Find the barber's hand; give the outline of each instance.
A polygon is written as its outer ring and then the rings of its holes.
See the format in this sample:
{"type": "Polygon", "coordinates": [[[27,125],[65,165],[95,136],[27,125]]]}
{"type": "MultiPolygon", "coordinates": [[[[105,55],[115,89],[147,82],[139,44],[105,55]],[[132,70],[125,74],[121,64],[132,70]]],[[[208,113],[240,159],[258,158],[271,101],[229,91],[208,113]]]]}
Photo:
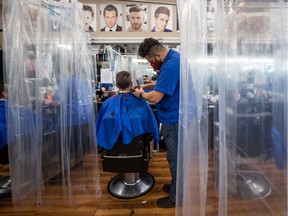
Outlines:
{"type": "Polygon", "coordinates": [[[140,94],[145,91],[143,89],[143,88],[140,87],[140,90],[139,88],[135,88],[135,92],[134,90],[133,95],[139,98],[140,98],[140,94]]]}
{"type": "MultiPolygon", "coordinates": [[[[134,86],[133,85],[133,89],[139,89],[138,85],[134,86]]],[[[143,85],[145,84],[140,84],[140,88],[143,88],[143,85]]]]}

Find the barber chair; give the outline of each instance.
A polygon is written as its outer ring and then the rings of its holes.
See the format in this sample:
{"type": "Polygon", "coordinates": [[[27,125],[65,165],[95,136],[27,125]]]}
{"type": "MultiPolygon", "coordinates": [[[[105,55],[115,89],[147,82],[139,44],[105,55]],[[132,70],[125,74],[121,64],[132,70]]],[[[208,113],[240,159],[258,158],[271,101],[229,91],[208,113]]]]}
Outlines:
{"type": "Polygon", "coordinates": [[[155,182],[153,176],[147,173],[150,156],[150,149],[149,142],[152,136],[149,134],[143,134],[134,138],[130,144],[122,144],[122,136],[120,135],[117,141],[112,150],[104,150],[101,157],[102,161],[103,171],[108,172],[121,173],[112,178],[108,185],[108,192],[113,196],[117,198],[128,199],[139,197],[149,192],[153,187],[155,182]]]}
{"type": "Polygon", "coordinates": [[[271,155],[272,139],[271,135],[272,123],[272,114],[269,112],[262,112],[260,113],[243,113],[237,114],[237,124],[236,147],[236,159],[237,157],[236,166],[237,194],[242,198],[245,199],[266,198],[271,192],[271,187],[268,181],[263,174],[262,166],[271,155]]]}
{"type": "MultiPolygon", "coordinates": [[[[0,198],[4,198],[11,197],[11,181],[10,176],[0,176],[0,198]]],[[[8,146],[6,145],[0,149],[0,164],[2,164],[2,166],[9,164],[8,153],[8,146]]]]}
{"type": "MultiPolygon", "coordinates": [[[[264,172],[263,164],[268,161],[271,156],[272,140],[271,134],[272,122],[272,116],[271,112],[242,112],[228,116],[227,121],[231,123],[231,127],[226,132],[228,135],[226,139],[227,143],[226,147],[227,149],[227,179],[228,177],[227,185],[228,193],[239,197],[243,199],[258,199],[267,197],[271,192],[271,187],[268,181],[263,174],[264,172]]],[[[217,185],[219,173],[219,143],[218,130],[219,124],[214,123],[214,130],[216,136],[214,140],[215,174],[215,182],[217,185]]]]}
{"type": "MultiPolygon", "coordinates": [[[[0,106],[0,122],[1,126],[0,135],[0,160],[1,168],[2,168],[7,164],[9,164],[8,149],[7,141],[6,124],[5,105],[5,103],[1,103],[0,106]]],[[[12,197],[11,196],[11,183],[10,176],[0,176],[0,198],[12,197]]]]}

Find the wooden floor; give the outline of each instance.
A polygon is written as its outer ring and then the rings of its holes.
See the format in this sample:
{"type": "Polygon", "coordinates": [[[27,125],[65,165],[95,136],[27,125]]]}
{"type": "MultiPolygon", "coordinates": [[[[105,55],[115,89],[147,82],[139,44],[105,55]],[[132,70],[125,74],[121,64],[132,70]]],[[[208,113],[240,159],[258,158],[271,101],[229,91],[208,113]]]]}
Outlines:
{"type": "MultiPolygon", "coordinates": [[[[170,175],[165,152],[161,152],[157,153],[154,153],[149,166],[149,173],[153,175],[155,179],[155,186],[149,193],[139,198],[128,200],[118,199],[111,196],[107,191],[107,185],[109,181],[116,174],[112,173],[101,173],[101,182],[102,194],[99,200],[92,200],[76,207],[68,207],[64,205],[59,205],[42,208],[29,207],[29,209],[17,210],[13,209],[11,198],[4,198],[0,199],[0,215],[23,216],[29,216],[33,215],[42,216],[56,216],[65,215],[74,216],[78,215],[85,216],[104,216],[113,215],[122,216],[137,215],[148,216],[152,215],[159,216],[171,216],[175,215],[175,209],[163,209],[156,206],[156,200],[167,195],[166,193],[162,191],[162,184],[170,182],[170,175]]],[[[283,193],[273,189],[269,197],[263,200],[244,200],[237,197],[228,196],[228,216],[242,216],[247,215],[251,216],[255,215],[268,216],[284,216],[286,209],[286,189],[283,193]]],[[[207,190],[206,216],[218,216],[218,196],[214,189],[213,178],[213,161],[211,157],[209,161],[209,176],[207,190]]],[[[278,170],[277,173],[274,172],[270,177],[277,183],[277,188],[281,187],[286,188],[286,184],[282,181],[284,173],[278,170]]],[[[6,166],[0,170],[0,175],[7,174],[9,168],[6,166]]],[[[273,165],[271,169],[274,170],[273,165]]]]}

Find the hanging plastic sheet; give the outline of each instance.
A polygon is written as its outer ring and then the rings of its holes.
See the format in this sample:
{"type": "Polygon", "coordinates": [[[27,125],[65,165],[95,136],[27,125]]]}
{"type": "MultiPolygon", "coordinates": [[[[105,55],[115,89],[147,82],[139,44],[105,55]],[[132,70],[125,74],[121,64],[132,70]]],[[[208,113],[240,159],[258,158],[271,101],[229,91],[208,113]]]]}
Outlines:
{"type": "Polygon", "coordinates": [[[208,162],[208,100],[203,96],[208,84],[207,76],[208,70],[206,66],[207,52],[206,15],[206,1],[177,0],[181,37],[180,43],[181,43],[180,51],[181,55],[180,98],[179,140],[177,178],[176,211],[176,215],[205,215],[206,192],[207,184],[208,162]]]}
{"type": "Polygon", "coordinates": [[[118,63],[119,69],[119,71],[124,70],[129,71],[132,75],[132,81],[135,86],[137,82],[136,81],[137,77],[139,77],[139,68],[137,60],[137,56],[135,55],[122,55],[120,58],[120,62],[118,63]]]}
{"type": "Polygon", "coordinates": [[[217,104],[218,108],[219,122],[217,121],[214,147],[215,171],[214,178],[218,191],[218,216],[233,215],[287,215],[287,99],[287,81],[288,73],[287,69],[288,21],[288,13],[287,2],[281,1],[245,1],[217,1],[215,12],[216,23],[215,28],[215,43],[214,54],[217,59],[217,73],[219,100],[217,104]]]}
{"type": "Polygon", "coordinates": [[[12,183],[12,200],[16,207],[33,205],[52,205],[64,202],[70,205],[76,205],[85,202],[89,199],[96,199],[100,193],[98,161],[94,135],[95,121],[93,98],[93,76],[91,54],[88,45],[88,34],[83,30],[82,17],[82,5],[75,0],[70,3],[66,0],[58,1],[24,0],[4,0],[3,5],[3,22],[6,82],[8,86],[9,99],[7,113],[8,143],[11,179],[12,183]],[[80,200],[76,198],[78,194],[83,195],[80,200]]]}

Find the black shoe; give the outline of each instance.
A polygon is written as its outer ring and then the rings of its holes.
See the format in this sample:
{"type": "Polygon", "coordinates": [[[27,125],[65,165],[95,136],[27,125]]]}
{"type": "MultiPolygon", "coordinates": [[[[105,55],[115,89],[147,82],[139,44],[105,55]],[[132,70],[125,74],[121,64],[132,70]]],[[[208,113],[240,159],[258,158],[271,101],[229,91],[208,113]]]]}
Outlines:
{"type": "Polygon", "coordinates": [[[171,184],[164,184],[163,187],[163,191],[170,194],[170,188],[171,184]]]}
{"type": "Polygon", "coordinates": [[[157,200],[157,206],[163,208],[171,208],[175,207],[175,200],[172,200],[170,197],[170,196],[162,198],[161,198],[157,200]]]}

